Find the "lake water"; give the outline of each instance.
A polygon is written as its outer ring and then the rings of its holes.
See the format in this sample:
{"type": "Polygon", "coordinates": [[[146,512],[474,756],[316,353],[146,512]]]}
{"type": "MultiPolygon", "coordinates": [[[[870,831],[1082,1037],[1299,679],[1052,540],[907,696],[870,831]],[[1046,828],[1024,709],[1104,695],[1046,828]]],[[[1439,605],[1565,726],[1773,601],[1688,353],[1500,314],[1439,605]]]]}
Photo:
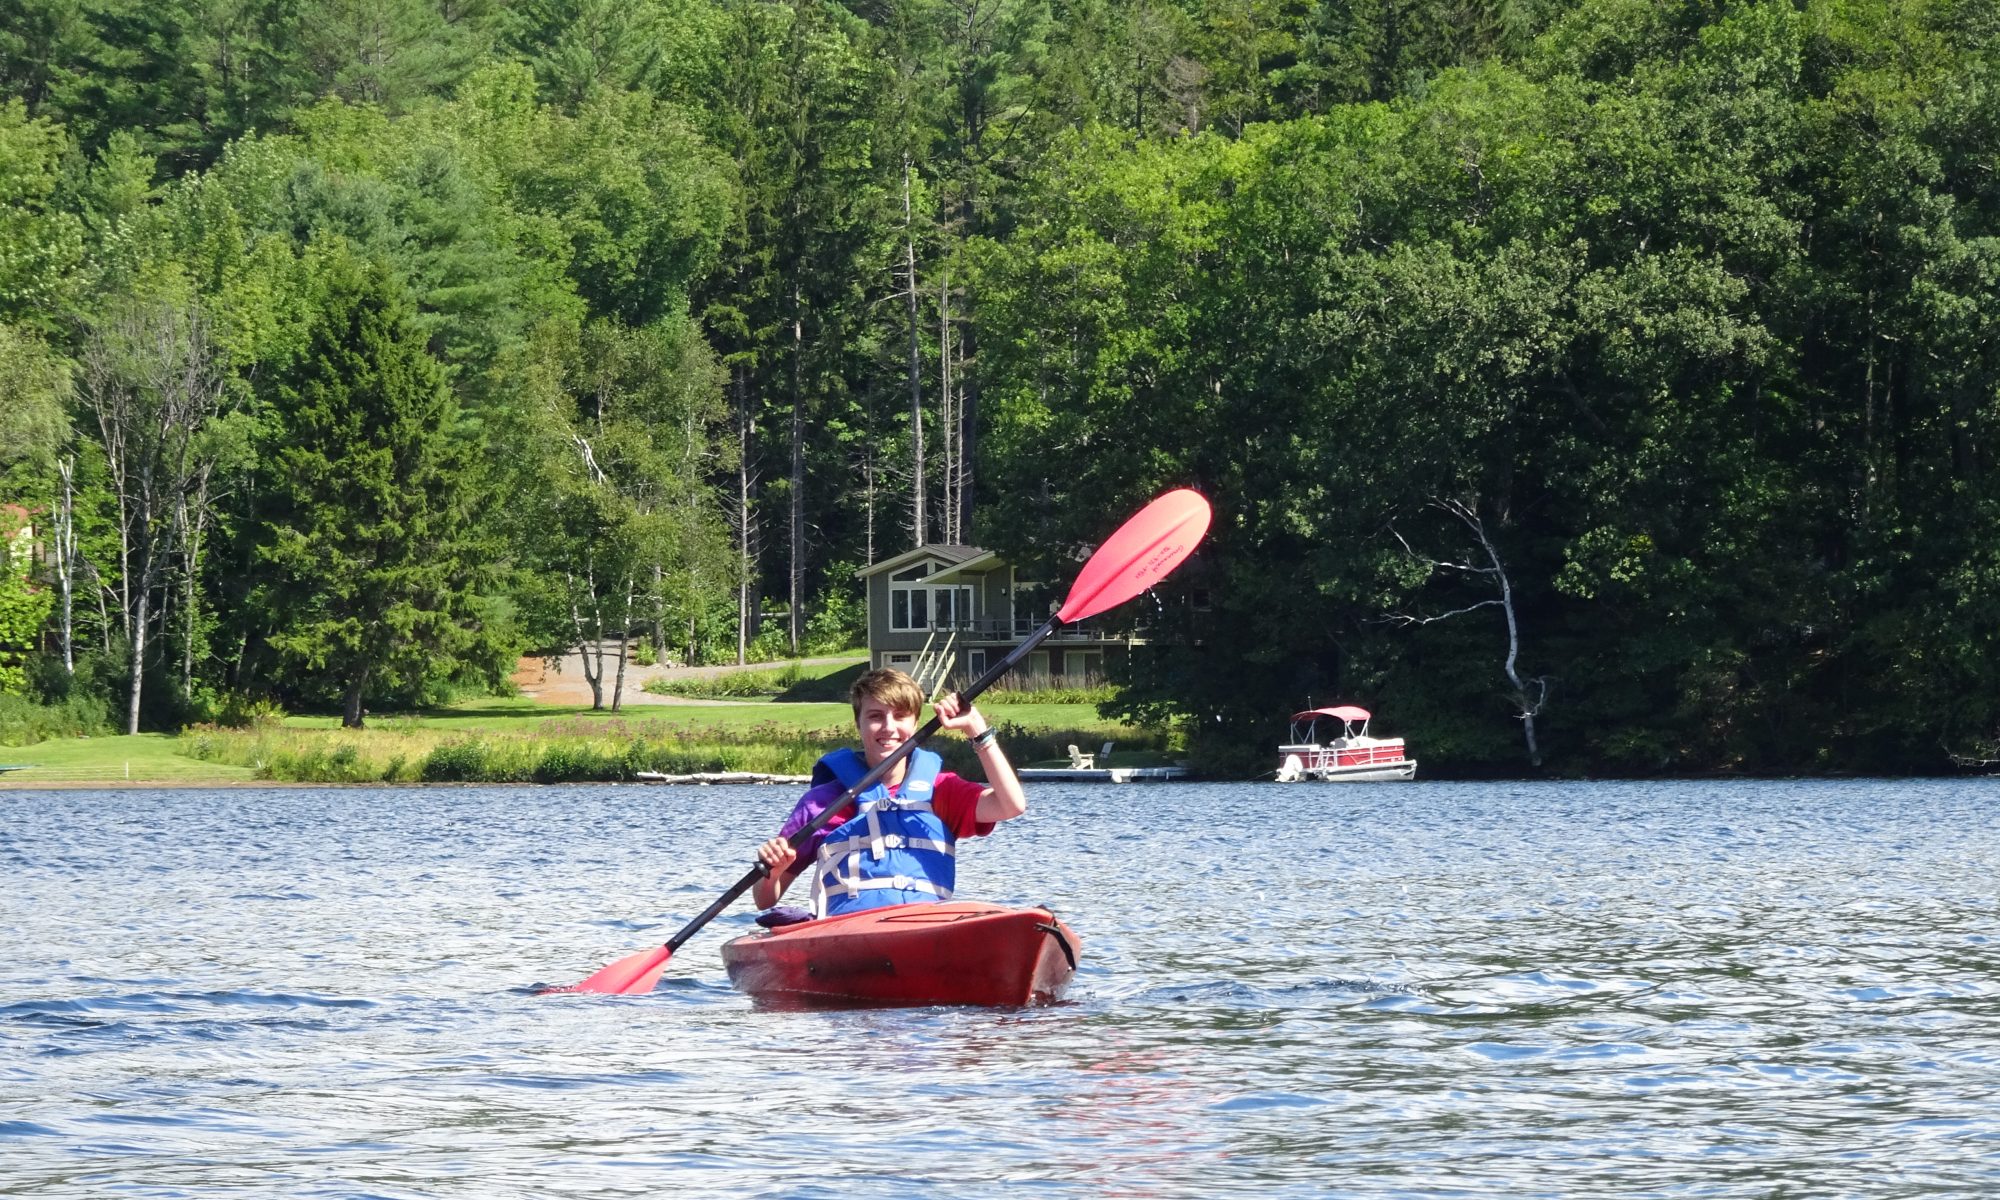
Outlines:
{"type": "Polygon", "coordinates": [[[962,895],[1053,906],[1085,942],[1071,1004],[1028,1011],[761,1012],[728,987],[716,946],[750,927],[748,909],[728,912],[684,947],[652,996],[532,996],[662,940],[737,878],[792,799],[780,789],[656,787],[0,792],[0,1194],[43,1197],[172,1196],[396,1197],[1443,1196],[1682,1197],[1989,1196],[2000,1192],[2000,785],[1989,781],[1737,783],[1037,786],[1030,815],[963,853],[962,895]]]}

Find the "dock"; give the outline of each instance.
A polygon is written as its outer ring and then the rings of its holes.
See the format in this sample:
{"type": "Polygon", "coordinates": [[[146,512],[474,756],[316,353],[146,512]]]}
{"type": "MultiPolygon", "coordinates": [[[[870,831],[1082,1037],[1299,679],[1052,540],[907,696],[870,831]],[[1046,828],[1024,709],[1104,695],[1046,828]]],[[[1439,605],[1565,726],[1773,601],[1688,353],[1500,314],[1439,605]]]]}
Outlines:
{"type": "Polygon", "coordinates": [[[1158,766],[1154,767],[1121,767],[1099,768],[1069,767],[1037,768],[1018,768],[1016,774],[1024,782],[1093,782],[1114,783],[1161,782],[1192,778],[1190,770],[1183,766],[1158,766]]]}
{"type": "Polygon", "coordinates": [[[810,775],[786,775],[751,772],[718,772],[687,774],[669,774],[642,771],[636,773],[635,778],[640,782],[672,784],[713,785],[742,785],[746,784],[795,785],[802,786],[811,783],[810,775]]]}

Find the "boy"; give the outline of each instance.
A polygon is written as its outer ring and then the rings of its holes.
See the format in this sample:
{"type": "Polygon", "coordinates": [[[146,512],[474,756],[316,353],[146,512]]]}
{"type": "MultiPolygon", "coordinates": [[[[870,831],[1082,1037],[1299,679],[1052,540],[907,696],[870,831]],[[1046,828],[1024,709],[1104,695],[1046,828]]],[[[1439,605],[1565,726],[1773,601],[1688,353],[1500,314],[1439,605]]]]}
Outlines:
{"type": "MultiPolygon", "coordinates": [[[[949,900],[955,884],[955,844],[959,837],[984,836],[999,822],[1017,817],[1026,810],[1026,796],[984,716],[974,706],[959,712],[956,694],[941,697],[934,706],[942,726],[970,738],[991,784],[987,787],[941,770],[938,755],[918,747],[801,848],[812,873],[813,916],[822,917],[899,904],[949,900]]],[[[802,867],[788,839],[913,736],[924,695],[913,679],[898,670],[883,669],[866,672],[849,690],[862,752],[840,749],[822,758],[814,767],[814,786],[802,796],[777,836],[759,846],[758,855],[770,872],[753,886],[752,896],[760,910],[774,906],[802,867]]]]}

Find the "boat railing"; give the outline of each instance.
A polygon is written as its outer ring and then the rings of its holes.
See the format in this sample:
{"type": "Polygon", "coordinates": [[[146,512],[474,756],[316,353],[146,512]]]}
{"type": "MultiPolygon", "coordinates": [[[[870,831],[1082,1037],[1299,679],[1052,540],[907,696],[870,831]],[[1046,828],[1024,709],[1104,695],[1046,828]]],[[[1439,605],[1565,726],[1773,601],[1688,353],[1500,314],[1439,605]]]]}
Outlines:
{"type": "Polygon", "coordinates": [[[1280,747],[1281,753],[1300,753],[1305,767],[1310,768],[1367,766],[1400,762],[1406,759],[1405,739],[1392,739],[1366,739],[1365,743],[1359,740],[1337,739],[1324,746],[1302,745],[1280,747]]]}

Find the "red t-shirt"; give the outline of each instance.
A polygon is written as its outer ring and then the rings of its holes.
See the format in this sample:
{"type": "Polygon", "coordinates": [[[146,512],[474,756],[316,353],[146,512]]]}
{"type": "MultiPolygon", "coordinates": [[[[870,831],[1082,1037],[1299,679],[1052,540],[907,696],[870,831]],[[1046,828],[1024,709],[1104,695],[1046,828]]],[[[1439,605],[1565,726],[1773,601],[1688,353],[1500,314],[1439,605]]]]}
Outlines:
{"type": "MultiPolygon", "coordinates": [[[[940,772],[933,784],[932,809],[955,838],[987,835],[993,830],[994,823],[977,820],[977,805],[987,785],[962,778],[951,772],[940,772]]],[[[779,831],[779,836],[789,838],[816,818],[824,808],[844,794],[846,788],[836,780],[814,787],[802,796],[779,831]]],[[[798,863],[803,864],[816,856],[821,842],[853,814],[851,807],[822,826],[798,851],[798,863]]],[[[893,797],[899,788],[892,786],[888,790],[893,797]]],[[[794,865],[793,872],[803,870],[802,865],[794,865]]]]}

